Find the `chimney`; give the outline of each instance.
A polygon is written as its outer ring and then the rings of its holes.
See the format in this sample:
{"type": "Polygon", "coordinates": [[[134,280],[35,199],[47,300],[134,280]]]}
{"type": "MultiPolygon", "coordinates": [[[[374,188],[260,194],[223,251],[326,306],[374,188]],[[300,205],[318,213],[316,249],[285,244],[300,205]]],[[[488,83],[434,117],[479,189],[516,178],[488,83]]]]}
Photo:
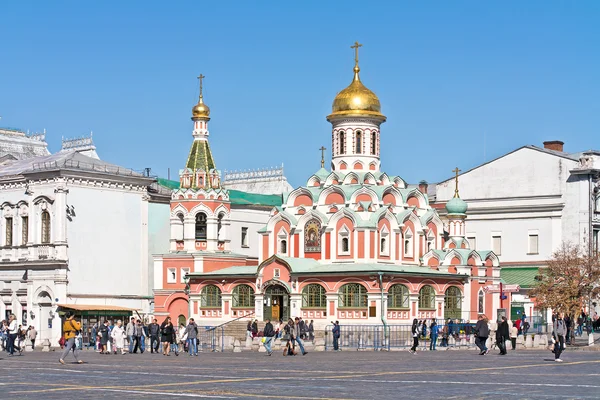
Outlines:
{"type": "Polygon", "coordinates": [[[562,141],[557,140],[555,141],[547,141],[543,142],[544,148],[550,150],[561,152],[563,152],[564,142],[562,141]]]}
{"type": "Polygon", "coordinates": [[[426,195],[427,195],[428,184],[427,181],[423,180],[419,182],[418,188],[420,192],[426,195]]]}

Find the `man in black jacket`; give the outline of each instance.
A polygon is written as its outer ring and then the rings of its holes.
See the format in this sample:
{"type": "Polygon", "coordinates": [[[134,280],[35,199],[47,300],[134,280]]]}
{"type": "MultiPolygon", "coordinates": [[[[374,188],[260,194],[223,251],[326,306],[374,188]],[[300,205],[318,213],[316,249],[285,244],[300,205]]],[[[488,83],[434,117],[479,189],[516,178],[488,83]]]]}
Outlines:
{"type": "Polygon", "coordinates": [[[496,332],[496,338],[498,347],[500,350],[500,355],[507,355],[506,348],[506,343],[505,345],[506,340],[509,340],[509,328],[507,320],[505,316],[502,316],[496,332]]]}
{"type": "Polygon", "coordinates": [[[486,343],[489,336],[489,332],[488,321],[487,317],[484,315],[478,315],[478,321],[475,326],[476,338],[475,342],[477,346],[480,350],[480,355],[486,355],[489,351],[486,346],[486,343]]]}
{"type": "Polygon", "coordinates": [[[271,343],[275,334],[275,330],[274,332],[273,326],[270,321],[271,320],[267,318],[265,326],[263,330],[263,334],[264,346],[267,351],[267,356],[271,356],[272,352],[271,347],[271,343]]]}
{"type": "Polygon", "coordinates": [[[159,341],[160,327],[155,318],[152,323],[149,326],[150,343],[151,353],[158,352],[159,345],[159,341]]]}

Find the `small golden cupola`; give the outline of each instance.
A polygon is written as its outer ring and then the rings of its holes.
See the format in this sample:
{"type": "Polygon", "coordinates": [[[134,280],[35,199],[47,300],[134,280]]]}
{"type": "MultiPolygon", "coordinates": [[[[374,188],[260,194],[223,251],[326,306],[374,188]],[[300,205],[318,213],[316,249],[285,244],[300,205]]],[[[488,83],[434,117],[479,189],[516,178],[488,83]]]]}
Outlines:
{"type": "Polygon", "coordinates": [[[203,90],[202,81],[205,76],[201,74],[198,78],[200,83],[199,102],[192,108],[192,119],[195,120],[195,119],[210,120],[210,108],[204,103],[203,98],[203,90]]]}
{"type": "Polygon", "coordinates": [[[355,55],[354,78],[350,85],[338,93],[335,98],[332,105],[332,113],[326,118],[330,121],[336,117],[353,116],[370,116],[385,122],[386,118],[381,112],[381,107],[379,99],[376,94],[367,88],[361,81],[359,75],[360,70],[358,60],[358,48],[363,45],[356,42],[351,48],[355,49],[355,55]]]}

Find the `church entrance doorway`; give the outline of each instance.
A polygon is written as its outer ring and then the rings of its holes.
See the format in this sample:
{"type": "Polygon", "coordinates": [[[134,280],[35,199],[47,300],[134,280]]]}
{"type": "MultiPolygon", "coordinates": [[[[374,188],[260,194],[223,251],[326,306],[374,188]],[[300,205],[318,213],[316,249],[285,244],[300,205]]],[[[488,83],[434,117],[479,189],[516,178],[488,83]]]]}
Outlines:
{"type": "Polygon", "coordinates": [[[459,288],[452,286],[447,289],[445,293],[444,304],[444,317],[447,321],[447,319],[456,319],[460,320],[462,317],[462,294],[459,288]]]}
{"type": "Polygon", "coordinates": [[[289,318],[290,300],[288,291],[281,285],[270,285],[265,291],[263,305],[263,315],[264,319],[269,319],[273,321],[284,320],[285,322],[289,318]]]}

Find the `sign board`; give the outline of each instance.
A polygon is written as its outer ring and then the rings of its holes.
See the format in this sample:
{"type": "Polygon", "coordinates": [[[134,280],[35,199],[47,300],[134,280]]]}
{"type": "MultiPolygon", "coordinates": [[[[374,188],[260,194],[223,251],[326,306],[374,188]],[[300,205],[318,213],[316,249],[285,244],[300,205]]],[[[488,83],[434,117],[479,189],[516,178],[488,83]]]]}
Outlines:
{"type": "MultiPolygon", "coordinates": [[[[496,284],[492,284],[494,285],[489,285],[485,286],[482,288],[485,293],[499,293],[500,291],[500,285],[496,284]]],[[[519,285],[503,285],[502,290],[504,293],[508,293],[519,292],[521,289],[519,285]]]]}

